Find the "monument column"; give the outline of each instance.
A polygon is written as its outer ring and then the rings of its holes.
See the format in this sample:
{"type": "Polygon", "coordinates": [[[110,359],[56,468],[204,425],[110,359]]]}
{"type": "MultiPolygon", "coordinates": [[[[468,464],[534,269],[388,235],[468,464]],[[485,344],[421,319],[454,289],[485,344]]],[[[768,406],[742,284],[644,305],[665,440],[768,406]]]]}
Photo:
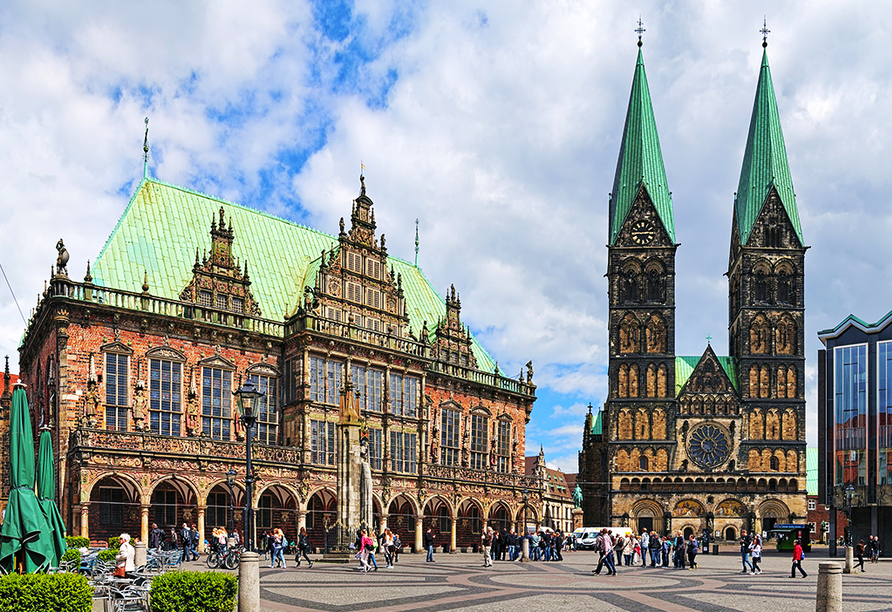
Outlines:
{"type": "Polygon", "coordinates": [[[415,518],[415,540],[414,547],[416,553],[423,551],[423,516],[418,514],[415,518]]]}
{"type": "Polygon", "coordinates": [[[362,465],[360,454],[360,435],[361,421],[350,375],[350,366],[348,361],[345,374],[345,381],[340,393],[340,418],[337,427],[339,442],[337,450],[337,500],[338,520],[341,525],[338,548],[345,549],[353,542],[353,537],[360,524],[360,497],[362,465]]]}

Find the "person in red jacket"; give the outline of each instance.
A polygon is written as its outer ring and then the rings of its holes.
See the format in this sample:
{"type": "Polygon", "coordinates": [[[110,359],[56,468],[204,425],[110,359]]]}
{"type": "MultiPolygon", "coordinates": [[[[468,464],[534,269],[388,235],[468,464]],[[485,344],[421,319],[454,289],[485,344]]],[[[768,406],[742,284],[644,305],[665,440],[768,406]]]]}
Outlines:
{"type": "Polygon", "coordinates": [[[803,551],[800,540],[796,539],[795,543],[791,571],[791,578],[795,578],[796,576],[795,572],[797,567],[803,578],[808,574],[802,569],[801,563],[803,559],[803,551]]]}

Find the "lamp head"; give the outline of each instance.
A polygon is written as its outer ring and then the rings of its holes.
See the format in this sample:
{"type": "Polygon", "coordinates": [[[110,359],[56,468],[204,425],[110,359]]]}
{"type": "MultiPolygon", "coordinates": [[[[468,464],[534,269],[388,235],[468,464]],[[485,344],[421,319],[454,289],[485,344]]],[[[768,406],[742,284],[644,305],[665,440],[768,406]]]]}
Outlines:
{"type": "Polygon", "coordinates": [[[247,420],[253,420],[257,418],[259,412],[258,407],[260,398],[265,394],[258,390],[253,380],[249,377],[243,386],[236,393],[238,398],[239,406],[243,416],[247,420]]]}
{"type": "Polygon", "coordinates": [[[226,479],[227,483],[230,488],[234,485],[235,480],[236,472],[233,468],[229,468],[231,469],[226,473],[226,479]]]}

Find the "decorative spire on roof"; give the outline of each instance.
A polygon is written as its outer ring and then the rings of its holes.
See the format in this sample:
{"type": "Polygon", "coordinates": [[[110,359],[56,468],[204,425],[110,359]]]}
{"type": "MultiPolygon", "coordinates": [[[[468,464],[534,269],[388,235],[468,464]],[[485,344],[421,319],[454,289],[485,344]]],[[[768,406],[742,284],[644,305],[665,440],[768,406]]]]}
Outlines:
{"type": "Polygon", "coordinates": [[[763,42],[762,44],[763,48],[767,48],[768,45],[767,40],[767,35],[771,32],[767,27],[767,16],[763,16],[763,28],[759,31],[763,36],[763,42]]]}
{"type": "MultiPolygon", "coordinates": [[[[758,217],[771,192],[775,190],[800,244],[804,246],[802,233],[774,89],[767,56],[767,49],[764,49],[756,93],[735,202],[735,218],[741,245],[746,245],[758,217]]],[[[762,27],[763,47],[767,47],[767,27],[762,27]]]]}
{"type": "Polygon", "coordinates": [[[638,25],[635,31],[638,35],[638,46],[639,48],[643,45],[642,38],[643,33],[647,31],[643,26],[643,22],[639,14],[638,25]]]}
{"type": "Polygon", "coordinates": [[[416,225],[415,240],[415,264],[414,264],[417,269],[418,265],[419,243],[419,220],[420,219],[416,218],[415,225],[416,225]]]}
{"type": "Polygon", "coordinates": [[[149,119],[147,116],[144,121],[145,121],[145,133],[143,150],[144,156],[144,178],[147,178],[147,167],[149,154],[148,135],[149,127],[148,129],[149,119]]]}
{"type": "MultiPolygon", "coordinates": [[[[642,51],[639,46],[638,54],[621,145],[618,158],[614,183],[610,199],[609,244],[614,244],[630,211],[642,188],[646,190],[670,239],[674,242],[675,238],[672,202],[668,186],[644,64],[642,51]]],[[[639,23],[639,37],[643,30],[643,23],[639,23]]]]}

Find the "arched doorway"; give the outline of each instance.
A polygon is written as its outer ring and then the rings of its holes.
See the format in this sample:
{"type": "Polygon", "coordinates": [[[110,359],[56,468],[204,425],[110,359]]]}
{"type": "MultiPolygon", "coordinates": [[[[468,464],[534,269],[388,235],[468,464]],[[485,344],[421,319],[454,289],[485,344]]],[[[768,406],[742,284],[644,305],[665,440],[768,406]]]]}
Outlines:
{"type": "Polygon", "coordinates": [[[438,497],[434,497],[427,501],[424,508],[423,523],[423,527],[425,534],[429,528],[434,536],[434,541],[436,546],[443,546],[444,552],[448,552],[451,539],[451,514],[448,506],[443,500],[438,497]]]}
{"type": "Polygon", "coordinates": [[[737,533],[734,527],[728,525],[724,532],[724,539],[728,541],[736,541],[737,537],[737,533]]]}
{"type": "Polygon", "coordinates": [[[219,483],[212,488],[207,497],[205,519],[205,532],[204,536],[210,543],[213,530],[217,528],[227,529],[235,528],[236,512],[245,505],[244,491],[239,484],[234,484],[231,496],[228,485],[224,483],[219,483]]]}
{"type": "Polygon", "coordinates": [[[282,529],[289,541],[295,540],[297,536],[297,500],[289,490],[279,485],[272,485],[262,491],[258,499],[257,507],[255,515],[256,534],[258,541],[264,531],[270,531],[276,528],[282,529]]]}
{"type": "MultiPolygon", "coordinates": [[[[150,521],[157,524],[167,535],[166,546],[170,548],[176,547],[176,536],[171,534],[171,529],[178,531],[183,522],[197,525],[197,496],[190,484],[180,478],[172,478],[163,481],[156,486],[152,492],[151,497],[150,521]]],[[[236,530],[240,532],[238,520],[242,513],[236,513],[236,530]]]]}
{"type": "Polygon", "coordinates": [[[390,502],[388,513],[388,527],[393,534],[398,534],[403,545],[404,550],[408,550],[414,546],[415,538],[416,510],[414,506],[407,496],[399,495],[390,502]]]}
{"type": "Polygon", "coordinates": [[[689,537],[695,533],[693,528],[690,526],[685,526],[683,530],[683,535],[686,541],[689,537]]]}
{"type": "Polygon", "coordinates": [[[632,508],[632,515],[634,518],[633,530],[640,534],[645,528],[649,532],[660,531],[662,528],[662,519],[663,513],[662,508],[657,501],[650,499],[646,499],[638,501],[632,508]]]}
{"type": "Polygon", "coordinates": [[[459,505],[456,544],[457,547],[473,548],[475,550],[480,541],[483,525],[483,514],[482,509],[478,503],[474,500],[466,499],[459,505]]]}
{"type": "Polygon", "coordinates": [[[89,533],[91,540],[97,540],[106,541],[110,538],[125,532],[135,537],[139,535],[141,530],[141,520],[139,492],[135,484],[125,478],[112,475],[100,479],[91,489],[90,500],[89,533]]]}
{"type": "Polygon", "coordinates": [[[326,540],[326,531],[329,525],[333,525],[336,521],[337,509],[337,501],[334,493],[326,489],[315,491],[308,501],[306,517],[306,526],[309,540],[312,547],[324,549],[326,540]]]}
{"type": "Polygon", "coordinates": [[[500,502],[494,505],[490,510],[490,515],[488,523],[494,530],[500,531],[504,529],[510,531],[511,527],[511,516],[507,506],[500,502]]]}

